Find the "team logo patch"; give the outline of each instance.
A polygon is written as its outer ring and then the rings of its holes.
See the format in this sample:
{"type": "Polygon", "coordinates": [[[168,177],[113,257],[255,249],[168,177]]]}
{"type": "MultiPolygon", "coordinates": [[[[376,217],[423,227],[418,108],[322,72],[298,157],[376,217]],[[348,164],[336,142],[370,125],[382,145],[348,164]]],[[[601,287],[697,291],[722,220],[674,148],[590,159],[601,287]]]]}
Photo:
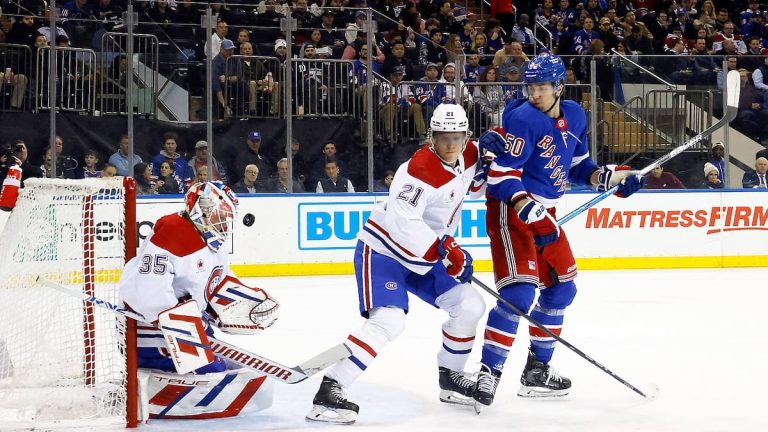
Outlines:
{"type": "Polygon", "coordinates": [[[536,262],[532,260],[529,260],[528,263],[529,269],[532,270],[536,270],[536,262]]]}
{"type": "Polygon", "coordinates": [[[450,193],[449,197],[449,201],[454,201],[455,197],[455,192],[453,189],[450,193]]]}
{"type": "Polygon", "coordinates": [[[206,284],[206,294],[208,299],[212,299],[214,290],[219,284],[225,275],[224,270],[222,266],[216,266],[212,271],[206,284]]]}
{"type": "Polygon", "coordinates": [[[196,265],[197,271],[200,272],[204,270],[204,262],[202,259],[198,259],[196,265]]]}
{"type": "Polygon", "coordinates": [[[391,282],[386,282],[385,287],[386,289],[391,290],[396,290],[398,286],[396,282],[389,281],[391,282]]]}

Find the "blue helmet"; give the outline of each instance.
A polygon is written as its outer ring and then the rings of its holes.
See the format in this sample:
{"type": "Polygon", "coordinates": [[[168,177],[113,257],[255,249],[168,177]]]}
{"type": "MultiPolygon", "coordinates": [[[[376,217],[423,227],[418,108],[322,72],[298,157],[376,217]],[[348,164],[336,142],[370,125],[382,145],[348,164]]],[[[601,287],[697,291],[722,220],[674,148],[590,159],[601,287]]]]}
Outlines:
{"type": "Polygon", "coordinates": [[[556,55],[548,53],[544,53],[535,57],[529,61],[523,73],[523,79],[526,84],[530,84],[546,82],[551,82],[556,87],[565,83],[565,74],[566,76],[565,66],[561,58],[556,55]]]}

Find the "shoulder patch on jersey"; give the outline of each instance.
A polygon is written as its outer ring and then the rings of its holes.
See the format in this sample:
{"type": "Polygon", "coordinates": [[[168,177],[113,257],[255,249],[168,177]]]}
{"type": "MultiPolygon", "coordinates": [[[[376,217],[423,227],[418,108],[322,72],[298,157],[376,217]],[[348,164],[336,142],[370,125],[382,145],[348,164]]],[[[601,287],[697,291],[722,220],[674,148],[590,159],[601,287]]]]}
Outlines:
{"type": "Polygon", "coordinates": [[[440,160],[427,146],[424,146],[416,152],[408,163],[408,174],[415,178],[420,180],[433,187],[438,188],[446,184],[456,177],[446,170],[440,160]]]}
{"type": "Polygon", "coordinates": [[[157,221],[154,226],[151,242],[157,246],[166,250],[176,256],[181,257],[191,254],[207,246],[206,245],[193,223],[178,213],[162,216],[157,221]]]}

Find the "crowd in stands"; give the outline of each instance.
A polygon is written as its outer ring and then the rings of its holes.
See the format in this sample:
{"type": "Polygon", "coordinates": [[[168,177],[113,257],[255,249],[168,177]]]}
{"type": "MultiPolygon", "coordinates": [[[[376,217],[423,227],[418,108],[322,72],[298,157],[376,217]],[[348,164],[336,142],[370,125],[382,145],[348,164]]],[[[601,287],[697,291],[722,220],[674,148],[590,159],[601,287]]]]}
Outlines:
{"type": "MultiPolygon", "coordinates": [[[[768,5],[754,0],[539,0],[492,1],[491,14],[481,21],[474,3],[433,0],[264,0],[254,4],[210,3],[218,22],[211,31],[199,27],[208,3],[176,0],[133,1],[139,20],[138,32],[155,34],[164,48],[185,61],[204,60],[209,52],[213,59],[212,99],[216,118],[280,116],[287,102],[279,98],[286,80],[293,80],[292,112],[299,116],[353,115],[361,118],[366,83],[373,78],[376,84],[376,113],[368,113],[361,129],[373,127],[386,164],[377,171],[377,187],[386,188],[386,175],[424,141],[432,110],[442,101],[462,104],[470,115],[476,134],[497,124],[504,106],[508,100],[524,97],[518,82],[529,57],[536,54],[537,47],[552,45],[552,51],[567,57],[569,84],[589,83],[588,58],[598,57],[598,86],[603,99],[612,99],[611,53],[615,50],[678,84],[723,87],[723,61],[742,75],[742,104],[735,127],[757,140],[768,139],[764,125],[768,119],[768,28],[764,20],[768,14],[768,5]],[[281,18],[294,17],[298,26],[289,39],[279,26],[281,18]],[[372,17],[376,22],[373,47],[368,47],[367,7],[373,8],[372,17]],[[290,44],[295,60],[293,76],[286,77],[282,70],[290,44]],[[374,70],[368,71],[365,62],[370,56],[374,70]]],[[[189,180],[204,177],[220,179],[249,191],[286,190],[289,182],[280,175],[287,161],[267,160],[259,151],[259,137],[249,135],[244,155],[217,155],[211,174],[204,168],[209,144],[199,140],[185,157],[171,143],[150,160],[128,160],[121,142],[113,156],[90,154],[90,160],[77,161],[78,174],[98,172],[99,161],[108,160],[107,168],[115,168],[118,175],[135,174],[149,193],[167,193],[184,189],[189,180]]],[[[63,4],[54,44],[58,46],[99,50],[104,32],[124,32],[123,14],[127,0],[72,0],[63,4]]],[[[0,42],[29,46],[33,50],[49,44],[51,33],[43,0],[1,0],[0,42]]],[[[351,191],[362,186],[345,168],[345,163],[332,147],[310,165],[294,154],[292,188],[310,191],[351,191]]],[[[22,109],[35,76],[26,76],[4,48],[0,48],[0,110],[22,109]]],[[[118,82],[125,69],[125,56],[116,56],[111,74],[118,82]]],[[[582,90],[570,87],[565,97],[580,99],[582,90]]],[[[69,176],[65,157],[60,173],[69,176]]],[[[86,73],[70,79],[87,80],[90,74],[86,73]]]]}

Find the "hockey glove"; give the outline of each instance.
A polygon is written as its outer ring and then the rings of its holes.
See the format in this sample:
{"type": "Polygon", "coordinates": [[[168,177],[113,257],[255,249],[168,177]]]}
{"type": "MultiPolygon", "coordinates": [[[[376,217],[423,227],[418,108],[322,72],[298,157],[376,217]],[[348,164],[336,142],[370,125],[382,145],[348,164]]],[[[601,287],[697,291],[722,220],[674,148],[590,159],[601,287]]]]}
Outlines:
{"type": "Polygon", "coordinates": [[[605,191],[619,184],[619,188],[614,195],[625,198],[636,192],[645,185],[645,178],[637,174],[630,166],[610,164],[599,167],[598,178],[598,191],[605,191]]]}
{"type": "Polygon", "coordinates": [[[486,163],[490,163],[496,156],[501,155],[506,152],[507,142],[505,137],[506,133],[502,128],[498,127],[494,129],[484,132],[479,139],[479,144],[480,156],[486,163]]]}
{"type": "Polygon", "coordinates": [[[543,247],[557,240],[559,235],[560,229],[555,220],[543,205],[533,200],[528,200],[530,201],[517,211],[519,218],[528,225],[532,233],[535,244],[539,247],[543,247]]]}
{"type": "Polygon", "coordinates": [[[446,235],[438,242],[437,252],[444,262],[448,261],[449,263],[446,267],[447,273],[463,284],[470,281],[473,271],[473,260],[470,254],[459,246],[452,236],[446,235]]]}

